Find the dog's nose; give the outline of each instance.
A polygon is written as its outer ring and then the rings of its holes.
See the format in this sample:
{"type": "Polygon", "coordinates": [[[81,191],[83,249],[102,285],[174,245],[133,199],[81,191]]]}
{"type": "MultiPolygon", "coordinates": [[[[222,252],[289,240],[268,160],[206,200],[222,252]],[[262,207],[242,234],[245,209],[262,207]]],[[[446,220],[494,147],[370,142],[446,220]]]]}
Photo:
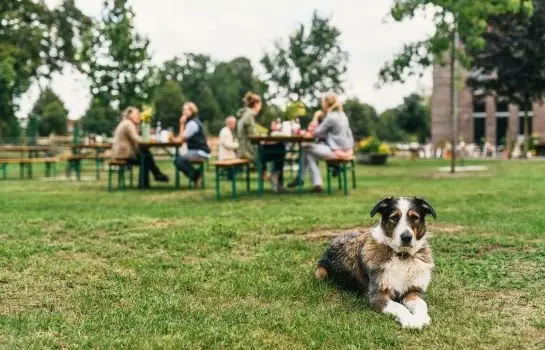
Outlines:
{"type": "Polygon", "coordinates": [[[408,231],[404,231],[400,236],[402,244],[405,245],[409,245],[411,242],[413,237],[411,233],[408,231]]]}

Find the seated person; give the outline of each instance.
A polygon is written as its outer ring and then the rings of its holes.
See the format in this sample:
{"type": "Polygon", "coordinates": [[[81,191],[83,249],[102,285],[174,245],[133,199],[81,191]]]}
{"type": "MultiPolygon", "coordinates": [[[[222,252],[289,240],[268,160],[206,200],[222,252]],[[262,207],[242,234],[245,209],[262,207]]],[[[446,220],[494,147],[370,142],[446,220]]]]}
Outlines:
{"type": "Polygon", "coordinates": [[[220,161],[225,160],[236,159],[237,157],[236,152],[239,146],[235,133],[235,130],[237,121],[235,117],[229,116],[226,120],[226,126],[220,131],[219,138],[218,158],[220,161]]]}
{"type": "MultiPolygon", "coordinates": [[[[237,133],[239,140],[239,152],[241,157],[255,162],[257,159],[257,147],[249,141],[251,136],[257,136],[256,124],[255,119],[262,107],[261,97],[249,91],[244,98],[244,108],[240,119],[237,124],[237,133]]],[[[284,192],[285,190],[281,182],[285,159],[286,151],[284,144],[280,143],[260,145],[263,156],[262,163],[274,162],[270,178],[271,186],[274,192],[284,192]]]]}
{"type": "Polygon", "coordinates": [[[173,142],[186,143],[188,151],[187,154],[177,157],[175,161],[175,166],[198,187],[201,187],[202,174],[191,165],[191,160],[205,160],[210,158],[210,149],[207,143],[207,139],[205,134],[204,127],[198,116],[198,107],[192,102],[186,102],[183,107],[183,113],[180,119],[180,128],[178,137],[173,138],[173,142]]]}
{"type": "MultiPolygon", "coordinates": [[[[333,93],[328,93],[322,101],[322,109],[326,112],[325,117],[321,123],[313,132],[314,136],[325,141],[310,145],[304,151],[304,158],[303,177],[306,170],[310,171],[315,192],[323,192],[323,183],[318,163],[319,159],[347,158],[353,154],[354,140],[350,127],[348,118],[344,112],[339,97],[333,93]]],[[[295,179],[288,187],[296,187],[300,179],[295,179]]]]}
{"type": "Polygon", "coordinates": [[[163,182],[168,182],[168,177],[161,172],[157,166],[152,155],[148,149],[140,149],[138,144],[141,140],[136,126],[140,124],[140,111],[134,107],[128,107],[123,113],[121,121],[115,129],[111,157],[115,160],[126,160],[133,165],[141,165],[140,157],[143,157],[143,164],[144,168],[139,170],[144,173],[144,180],[143,187],[149,188],[149,172],[151,171],[156,181],[163,182]]]}

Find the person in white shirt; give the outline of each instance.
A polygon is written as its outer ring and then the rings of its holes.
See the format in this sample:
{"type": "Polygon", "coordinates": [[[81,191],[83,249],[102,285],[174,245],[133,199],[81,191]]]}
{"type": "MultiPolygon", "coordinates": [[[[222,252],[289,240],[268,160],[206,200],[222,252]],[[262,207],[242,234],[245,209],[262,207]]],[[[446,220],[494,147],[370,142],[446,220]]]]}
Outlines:
{"type": "Polygon", "coordinates": [[[238,158],[236,152],[239,146],[238,141],[235,135],[235,130],[237,121],[235,117],[230,116],[225,120],[226,125],[220,132],[219,137],[219,141],[218,158],[220,161],[234,159],[238,158]]]}

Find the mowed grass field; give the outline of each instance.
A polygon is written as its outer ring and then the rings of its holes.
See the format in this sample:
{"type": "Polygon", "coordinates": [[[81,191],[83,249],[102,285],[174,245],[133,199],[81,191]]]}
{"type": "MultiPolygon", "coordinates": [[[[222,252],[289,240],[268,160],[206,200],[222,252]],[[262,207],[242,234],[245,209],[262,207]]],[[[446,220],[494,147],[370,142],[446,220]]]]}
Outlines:
{"type": "MultiPolygon", "coordinates": [[[[106,193],[105,183],[29,180],[0,181],[0,348],[59,348],[308,349],[373,349],[384,348],[415,349],[544,349],[545,341],[545,161],[490,161],[468,162],[488,166],[487,172],[454,177],[438,173],[437,168],[448,164],[443,161],[403,161],[394,159],[387,167],[358,167],[358,188],[345,198],[339,191],[334,196],[307,194],[242,196],[236,201],[215,201],[212,176],[208,176],[208,191],[175,191],[164,186],[148,192],[106,193]],[[437,266],[426,298],[433,323],[422,331],[404,330],[391,318],[372,311],[365,299],[313,280],[314,267],[329,239],[335,234],[374,225],[377,219],[369,218],[369,211],[379,198],[391,195],[416,195],[426,197],[436,209],[439,219],[430,221],[431,241],[437,266]]],[[[227,198],[229,185],[224,184],[227,198]]]]}

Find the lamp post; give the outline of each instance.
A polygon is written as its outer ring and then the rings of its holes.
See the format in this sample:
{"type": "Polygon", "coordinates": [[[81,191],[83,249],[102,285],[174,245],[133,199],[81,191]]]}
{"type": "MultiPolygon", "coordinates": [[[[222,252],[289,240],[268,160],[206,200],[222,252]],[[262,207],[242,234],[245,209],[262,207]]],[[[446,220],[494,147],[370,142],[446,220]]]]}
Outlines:
{"type": "Polygon", "coordinates": [[[454,23],[452,37],[450,70],[451,68],[451,101],[452,123],[452,145],[451,168],[451,173],[455,173],[456,161],[456,151],[458,139],[458,104],[457,77],[457,51],[458,35],[457,24],[456,16],[454,16],[454,23]]]}

